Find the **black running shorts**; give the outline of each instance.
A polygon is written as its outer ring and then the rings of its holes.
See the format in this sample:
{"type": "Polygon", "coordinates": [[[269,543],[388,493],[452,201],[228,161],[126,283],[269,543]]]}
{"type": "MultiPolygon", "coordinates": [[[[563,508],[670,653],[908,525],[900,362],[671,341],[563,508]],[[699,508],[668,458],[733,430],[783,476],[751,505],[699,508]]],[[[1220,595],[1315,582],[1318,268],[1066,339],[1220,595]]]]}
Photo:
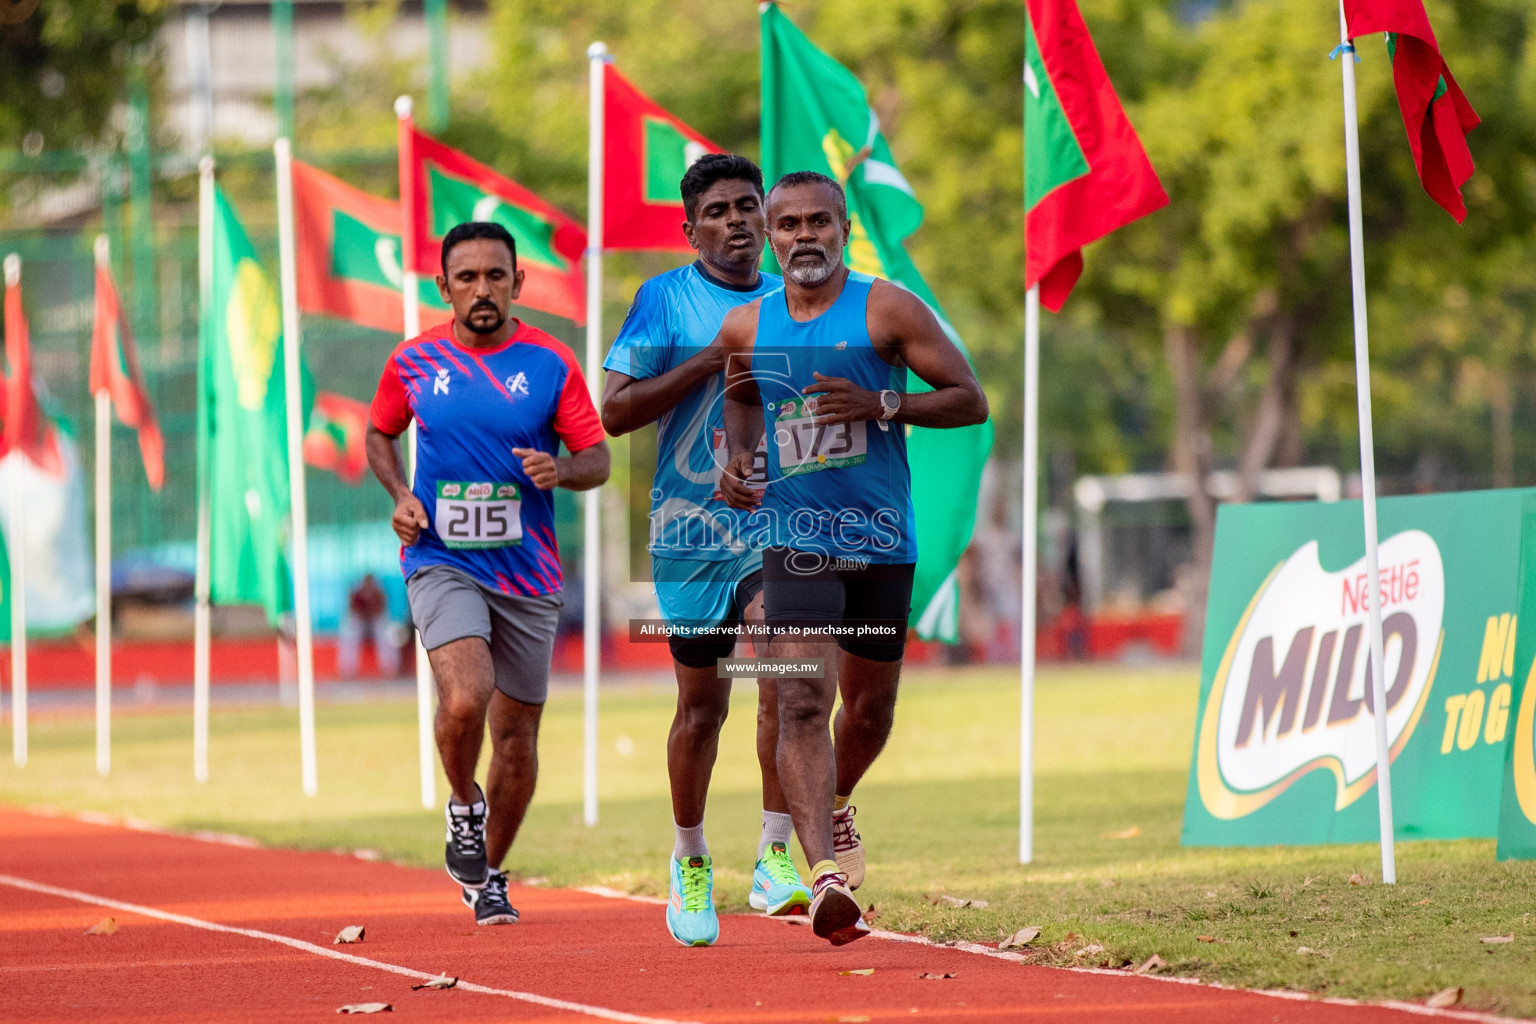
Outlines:
{"type": "Polygon", "coordinates": [[[765,621],[777,635],[793,628],[807,630],[832,629],[842,651],[874,661],[893,662],[903,659],[916,563],[896,564],[871,563],[846,557],[838,558],[785,547],[770,547],[764,551],[763,569],[765,621]]]}

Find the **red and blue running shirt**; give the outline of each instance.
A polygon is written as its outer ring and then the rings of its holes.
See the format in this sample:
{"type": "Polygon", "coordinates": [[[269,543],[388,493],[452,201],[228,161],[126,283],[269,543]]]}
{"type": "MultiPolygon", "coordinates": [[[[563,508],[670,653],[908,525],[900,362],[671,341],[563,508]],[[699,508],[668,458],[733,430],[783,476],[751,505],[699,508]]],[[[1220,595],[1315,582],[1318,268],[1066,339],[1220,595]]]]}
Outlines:
{"type": "Polygon", "coordinates": [[[573,351],[543,331],[521,322],[507,343],[488,349],[469,349],[455,342],[450,321],[397,346],[387,362],[370,409],[371,424],[388,436],[399,436],[414,418],[418,425],[417,465],[412,492],[424,504],[430,524],[415,544],[401,548],[402,572],[407,579],[424,565],[453,565],[488,587],[512,595],[540,595],[561,591],[562,575],[554,529],[552,492],[539,490],[525,474],[513,448],[534,448],[556,455],[561,441],[573,453],[601,442],[604,433],[573,351]]]}

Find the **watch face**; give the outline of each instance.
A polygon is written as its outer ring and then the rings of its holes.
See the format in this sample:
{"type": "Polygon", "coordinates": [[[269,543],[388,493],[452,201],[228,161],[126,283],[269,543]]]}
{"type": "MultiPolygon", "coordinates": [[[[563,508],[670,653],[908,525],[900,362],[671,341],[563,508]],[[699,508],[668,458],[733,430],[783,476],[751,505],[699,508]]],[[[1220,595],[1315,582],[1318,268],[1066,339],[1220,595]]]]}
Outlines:
{"type": "Polygon", "coordinates": [[[899,396],[894,391],[886,390],[881,392],[880,397],[881,404],[884,409],[894,412],[899,408],[900,401],[899,396]]]}

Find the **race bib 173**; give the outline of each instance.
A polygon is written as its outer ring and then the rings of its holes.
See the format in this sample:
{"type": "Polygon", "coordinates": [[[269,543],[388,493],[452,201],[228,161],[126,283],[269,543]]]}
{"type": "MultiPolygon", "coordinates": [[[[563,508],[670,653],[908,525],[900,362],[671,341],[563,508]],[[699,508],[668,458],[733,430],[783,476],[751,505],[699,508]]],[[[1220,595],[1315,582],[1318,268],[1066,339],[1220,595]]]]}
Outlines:
{"type": "Polygon", "coordinates": [[[436,485],[436,504],[434,523],[440,538],[448,548],[471,549],[496,548],[521,545],[522,529],[520,510],[520,492],[517,484],[504,482],[438,481],[436,485]]]}
{"type": "Polygon", "coordinates": [[[775,438],[781,475],[785,478],[806,473],[861,465],[867,460],[866,421],[827,423],[818,421],[807,407],[809,398],[793,398],[780,404],[775,425],[775,438]]]}

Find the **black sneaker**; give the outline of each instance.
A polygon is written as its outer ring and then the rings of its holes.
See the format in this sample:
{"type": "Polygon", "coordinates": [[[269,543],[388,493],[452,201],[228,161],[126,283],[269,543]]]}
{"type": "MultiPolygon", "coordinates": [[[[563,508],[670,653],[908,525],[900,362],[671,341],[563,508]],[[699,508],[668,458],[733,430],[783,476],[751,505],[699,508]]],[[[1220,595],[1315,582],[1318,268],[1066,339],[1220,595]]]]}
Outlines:
{"type": "Polygon", "coordinates": [[[488,876],[484,834],[487,809],[484,794],[477,785],[478,801],[468,806],[455,803],[451,795],[445,809],[445,816],[447,824],[445,858],[447,872],[452,879],[462,886],[474,888],[485,884],[488,876]]]}
{"type": "Polygon", "coordinates": [[[461,893],[464,904],[474,910],[477,925],[516,924],[519,919],[519,911],[510,905],[507,899],[508,878],[501,870],[490,870],[483,885],[478,888],[464,888],[461,893]]]}

